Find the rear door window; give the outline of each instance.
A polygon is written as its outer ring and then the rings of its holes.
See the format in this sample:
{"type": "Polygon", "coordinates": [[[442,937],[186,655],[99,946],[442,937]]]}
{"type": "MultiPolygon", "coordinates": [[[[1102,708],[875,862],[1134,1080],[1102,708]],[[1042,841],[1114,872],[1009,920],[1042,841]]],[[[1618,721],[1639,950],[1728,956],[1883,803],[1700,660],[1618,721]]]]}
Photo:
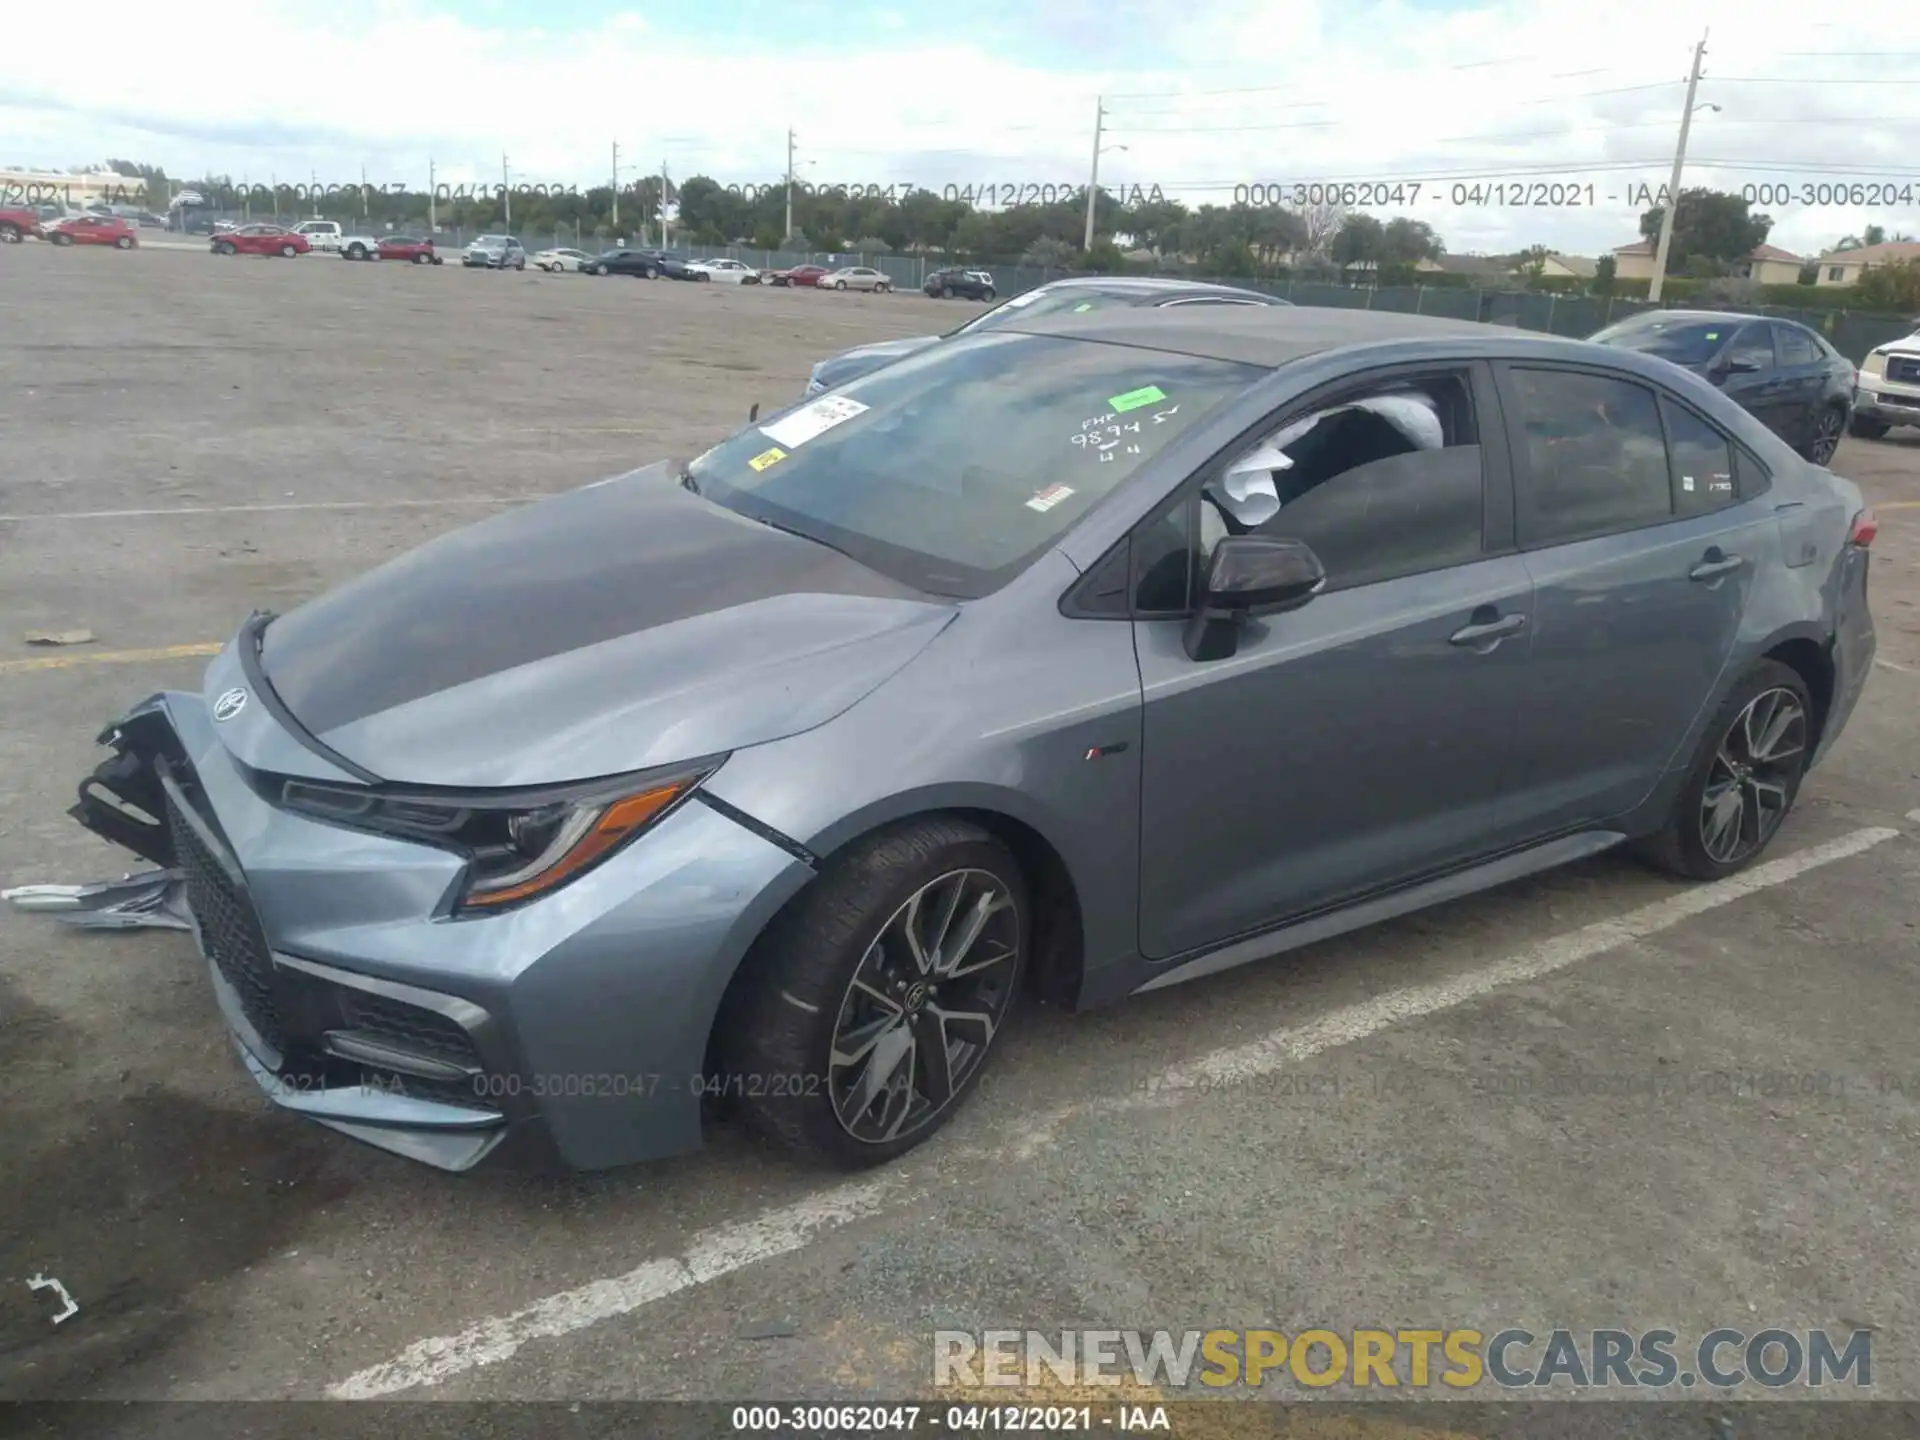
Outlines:
{"type": "Polygon", "coordinates": [[[1526,468],[1520,489],[1522,543],[1537,547],[1637,529],[1673,518],[1673,490],[1664,429],[1655,393],[1643,385],[1622,378],[1590,372],[1513,367],[1507,371],[1519,451],[1526,468]]]}
{"type": "Polygon", "coordinates": [[[1719,510],[1738,502],[1732,445],[1727,436],[1683,406],[1663,397],[1661,407],[1666,426],[1675,513],[1682,518],[1719,510]]]}

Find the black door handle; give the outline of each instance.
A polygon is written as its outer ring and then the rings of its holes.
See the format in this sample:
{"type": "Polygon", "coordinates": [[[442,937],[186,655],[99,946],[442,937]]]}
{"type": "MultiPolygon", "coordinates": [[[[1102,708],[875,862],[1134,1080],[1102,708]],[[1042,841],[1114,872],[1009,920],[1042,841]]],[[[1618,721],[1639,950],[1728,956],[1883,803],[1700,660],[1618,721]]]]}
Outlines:
{"type": "Polygon", "coordinates": [[[1501,639],[1519,632],[1525,628],[1528,619],[1522,614],[1496,616],[1488,606],[1487,612],[1491,618],[1473,621],[1450,636],[1448,642],[1456,646],[1470,647],[1501,639]]]}
{"type": "Polygon", "coordinates": [[[1715,549],[1709,551],[1706,557],[1689,571],[1689,579],[1695,582],[1704,582],[1714,580],[1738,570],[1746,563],[1743,557],[1735,555],[1726,555],[1715,549]]]}

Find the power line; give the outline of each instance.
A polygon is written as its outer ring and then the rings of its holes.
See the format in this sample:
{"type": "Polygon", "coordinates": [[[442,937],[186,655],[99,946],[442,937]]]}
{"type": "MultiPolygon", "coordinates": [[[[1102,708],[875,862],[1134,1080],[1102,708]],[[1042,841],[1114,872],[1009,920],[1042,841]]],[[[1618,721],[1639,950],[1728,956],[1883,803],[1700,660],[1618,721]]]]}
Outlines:
{"type": "MultiPolygon", "coordinates": [[[[1107,95],[1108,101],[1118,101],[1212,95],[1269,93],[1288,91],[1296,87],[1285,85],[1264,85],[1200,91],[1139,92],[1107,95]]],[[[1452,73],[1540,62],[1553,57],[1530,55],[1461,63],[1443,67],[1430,67],[1425,73],[1452,73]]],[[[1590,75],[1611,73],[1619,67],[1603,67],[1579,71],[1550,73],[1546,79],[1574,78],[1590,75]]]]}
{"type": "MultiPolygon", "coordinates": [[[[1670,121],[1653,121],[1620,123],[1597,120],[1568,129],[1530,132],[1478,134],[1423,139],[1423,143],[1502,143],[1579,137],[1598,131],[1609,132],[1643,129],[1672,129],[1670,121]]],[[[1352,125],[1351,121],[1335,120],[1230,126],[1108,127],[1115,132],[1132,136],[1263,132],[1278,130],[1339,128],[1352,125]]],[[[1713,122],[1716,129],[1731,125],[1752,126],[1783,125],[1796,126],[1835,125],[1884,127],[1889,124],[1920,126],[1920,116],[1880,116],[1872,117],[1733,118],[1723,117],[1713,122]]]]}

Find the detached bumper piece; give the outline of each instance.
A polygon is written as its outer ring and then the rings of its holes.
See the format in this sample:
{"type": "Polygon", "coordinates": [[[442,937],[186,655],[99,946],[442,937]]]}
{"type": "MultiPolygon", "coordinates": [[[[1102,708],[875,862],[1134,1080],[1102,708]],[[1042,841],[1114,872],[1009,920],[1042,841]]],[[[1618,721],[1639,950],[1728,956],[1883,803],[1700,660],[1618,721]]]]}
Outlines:
{"type": "Polygon", "coordinates": [[[186,904],[182,875],[174,869],[130,873],[119,880],[88,885],[38,884],[0,890],[0,897],[22,911],[48,914],[60,922],[81,928],[104,929],[156,928],[192,929],[192,923],[186,904]]]}

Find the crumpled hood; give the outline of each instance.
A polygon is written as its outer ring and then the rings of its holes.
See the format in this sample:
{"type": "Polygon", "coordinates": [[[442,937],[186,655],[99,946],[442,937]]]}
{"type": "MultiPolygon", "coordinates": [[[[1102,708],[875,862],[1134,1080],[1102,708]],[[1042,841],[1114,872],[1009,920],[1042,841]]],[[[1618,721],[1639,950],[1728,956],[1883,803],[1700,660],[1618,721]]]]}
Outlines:
{"type": "Polygon", "coordinates": [[[509,511],[432,541],[269,623],[259,656],[267,682],[297,722],[326,746],[386,781],[483,788],[564,782],[637,770],[782,738],[824,723],[864,697],[927,645],[957,612],[823,546],[732,513],[682,489],[664,463],[509,511]]]}

